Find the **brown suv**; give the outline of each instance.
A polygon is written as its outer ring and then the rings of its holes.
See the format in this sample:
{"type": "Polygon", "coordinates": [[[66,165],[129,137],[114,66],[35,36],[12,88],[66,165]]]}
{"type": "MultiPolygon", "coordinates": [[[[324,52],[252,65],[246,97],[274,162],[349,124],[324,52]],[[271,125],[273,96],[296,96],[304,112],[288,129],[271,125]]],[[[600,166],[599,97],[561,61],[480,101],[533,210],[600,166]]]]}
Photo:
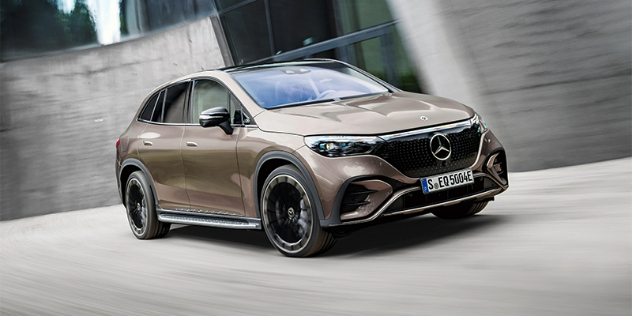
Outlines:
{"type": "Polygon", "coordinates": [[[284,255],[302,257],[324,252],[334,244],[335,238],[365,225],[413,214],[432,213],[441,218],[461,218],[480,212],[494,196],[508,189],[506,157],[503,147],[479,116],[470,108],[454,101],[434,96],[404,92],[355,67],[333,60],[307,60],[303,61],[234,67],[192,74],[164,84],[153,91],[143,102],[130,125],[117,142],[116,171],[120,194],[127,211],[130,227],[137,238],[146,239],[165,236],[172,223],[243,229],[264,229],[272,244],[284,255]]]}

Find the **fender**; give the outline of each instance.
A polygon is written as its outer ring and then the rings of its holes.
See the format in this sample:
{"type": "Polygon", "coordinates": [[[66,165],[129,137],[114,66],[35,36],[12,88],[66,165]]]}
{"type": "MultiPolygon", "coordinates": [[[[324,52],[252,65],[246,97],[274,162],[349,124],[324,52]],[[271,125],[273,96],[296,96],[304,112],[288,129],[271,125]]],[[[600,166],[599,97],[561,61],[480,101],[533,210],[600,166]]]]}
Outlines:
{"type": "Polygon", "coordinates": [[[260,199],[257,184],[259,180],[260,167],[266,162],[273,159],[277,159],[284,160],[298,168],[306,180],[310,190],[316,194],[315,204],[317,205],[319,220],[322,222],[324,218],[320,197],[313,180],[306,166],[295,156],[287,152],[281,151],[270,151],[262,156],[258,162],[255,171],[253,190],[255,201],[255,205],[257,217],[262,219],[260,211],[260,199]]]}
{"type": "MultiPolygon", "coordinates": [[[[121,178],[122,172],[127,166],[134,166],[140,169],[145,175],[149,181],[153,197],[157,208],[158,199],[156,194],[156,190],[154,186],[153,179],[150,174],[148,170],[140,160],[133,158],[129,158],[122,162],[119,172],[119,182],[122,182],[121,178]]],[[[125,194],[124,192],[125,184],[121,183],[121,199],[124,205],[125,203],[124,198],[125,194]]]]}

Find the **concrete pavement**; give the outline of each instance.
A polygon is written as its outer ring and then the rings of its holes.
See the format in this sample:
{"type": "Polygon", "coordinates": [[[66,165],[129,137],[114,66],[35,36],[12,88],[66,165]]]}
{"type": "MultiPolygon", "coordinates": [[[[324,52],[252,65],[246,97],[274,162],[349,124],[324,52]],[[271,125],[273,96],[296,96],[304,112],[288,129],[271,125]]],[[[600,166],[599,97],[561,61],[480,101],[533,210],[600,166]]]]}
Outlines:
{"type": "Polygon", "coordinates": [[[630,315],[632,311],[631,281],[632,239],[632,157],[607,162],[531,172],[510,174],[511,187],[478,215],[465,220],[446,221],[427,215],[364,229],[338,241],[332,250],[320,257],[304,259],[285,258],[272,248],[262,231],[241,231],[185,226],[174,227],[166,238],[142,242],[134,238],[127,225],[123,205],[0,222],[0,315],[630,315]]]}

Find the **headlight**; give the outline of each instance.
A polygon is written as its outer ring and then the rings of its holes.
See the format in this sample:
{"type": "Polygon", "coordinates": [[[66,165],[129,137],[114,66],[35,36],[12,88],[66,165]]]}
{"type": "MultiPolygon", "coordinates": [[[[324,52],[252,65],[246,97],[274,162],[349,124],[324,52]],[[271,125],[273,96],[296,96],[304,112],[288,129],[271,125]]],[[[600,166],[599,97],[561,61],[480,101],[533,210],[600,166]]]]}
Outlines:
{"type": "Polygon", "coordinates": [[[355,155],[370,154],[376,151],[384,142],[381,138],[373,136],[309,136],[304,138],[305,144],[314,151],[324,156],[333,157],[350,156],[355,155]]]}
{"type": "Polygon", "coordinates": [[[478,125],[479,127],[479,131],[482,133],[488,130],[487,126],[480,115],[477,113],[475,113],[473,117],[470,120],[470,124],[473,125],[478,125]]]}

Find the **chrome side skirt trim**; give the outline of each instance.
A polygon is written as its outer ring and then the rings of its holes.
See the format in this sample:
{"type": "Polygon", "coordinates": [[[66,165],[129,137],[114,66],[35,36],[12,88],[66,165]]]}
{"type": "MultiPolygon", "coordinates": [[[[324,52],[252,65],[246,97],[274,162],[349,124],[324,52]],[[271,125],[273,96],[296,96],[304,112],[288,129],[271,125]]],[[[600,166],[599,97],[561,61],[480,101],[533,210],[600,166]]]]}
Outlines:
{"type": "MultiPolygon", "coordinates": [[[[501,186],[501,188],[492,189],[479,193],[452,200],[404,210],[393,213],[385,214],[384,216],[407,214],[419,212],[432,208],[442,206],[447,206],[459,203],[463,201],[480,198],[485,196],[498,194],[506,189],[501,186]]],[[[409,193],[421,190],[421,185],[412,187],[401,190],[395,193],[370,217],[341,223],[333,226],[338,226],[358,224],[369,222],[374,220],[381,216],[390,206],[393,203],[402,196],[409,193]]],[[[481,173],[474,175],[475,178],[480,177],[486,177],[491,179],[498,184],[498,182],[488,175],[484,173],[481,173]]]]}
{"type": "Polygon", "coordinates": [[[204,226],[237,229],[253,229],[257,230],[261,229],[261,220],[257,218],[253,218],[238,216],[221,215],[186,212],[160,209],[158,213],[158,220],[162,222],[178,224],[204,226]]]}

